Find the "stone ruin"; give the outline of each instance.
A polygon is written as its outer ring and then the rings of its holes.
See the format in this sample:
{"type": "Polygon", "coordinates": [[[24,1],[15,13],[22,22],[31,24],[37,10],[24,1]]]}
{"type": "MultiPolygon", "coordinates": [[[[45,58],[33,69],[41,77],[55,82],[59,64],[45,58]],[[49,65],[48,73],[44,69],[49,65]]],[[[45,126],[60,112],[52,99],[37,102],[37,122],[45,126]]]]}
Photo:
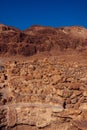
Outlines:
{"type": "Polygon", "coordinates": [[[58,57],[53,57],[49,58],[46,58],[38,60],[31,60],[24,62],[22,61],[8,62],[5,64],[0,64],[0,129],[3,130],[40,130],[38,129],[47,130],[87,130],[87,76],[87,64],[77,63],[78,62],[68,63],[64,62],[66,61],[61,61],[61,62],[56,58],[58,57]]]}

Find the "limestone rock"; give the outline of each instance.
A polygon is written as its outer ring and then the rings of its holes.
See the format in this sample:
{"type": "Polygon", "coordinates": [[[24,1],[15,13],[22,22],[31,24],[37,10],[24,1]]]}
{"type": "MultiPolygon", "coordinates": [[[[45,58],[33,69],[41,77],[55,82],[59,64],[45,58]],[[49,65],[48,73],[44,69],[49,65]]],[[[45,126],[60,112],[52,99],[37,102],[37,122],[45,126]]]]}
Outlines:
{"type": "Polygon", "coordinates": [[[55,107],[55,104],[53,108],[52,106],[52,112],[57,113],[62,112],[64,110],[63,106],[59,105],[56,105],[55,107]]]}
{"type": "Polygon", "coordinates": [[[82,110],[87,110],[87,103],[84,103],[80,104],[80,105],[79,109],[82,110]]]}
{"type": "Polygon", "coordinates": [[[43,128],[51,124],[50,123],[50,122],[47,121],[43,119],[40,119],[39,122],[36,123],[36,126],[39,128],[43,128]]]}
{"type": "Polygon", "coordinates": [[[83,94],[84,97],[87,97],[87,91],[84,91],[83,94]]]}

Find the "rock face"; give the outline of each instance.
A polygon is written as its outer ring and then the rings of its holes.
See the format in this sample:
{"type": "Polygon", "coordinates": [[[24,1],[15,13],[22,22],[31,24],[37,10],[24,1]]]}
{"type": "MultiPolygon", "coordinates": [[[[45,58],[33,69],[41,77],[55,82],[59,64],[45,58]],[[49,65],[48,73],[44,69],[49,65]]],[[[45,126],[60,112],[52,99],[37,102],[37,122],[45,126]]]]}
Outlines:
{"type": "Polygon", "coordinates": [[[23,130],[29,129],[36,130],[41,129],[52,130],[56,129],[57,130],[86,130],[87,128],[87,95],[87,64],[82,64],[82,62],[72,62],[60,61],[56,56],[55,58],[51,56],[51,57],[41,59],[37,60],[15,61],[9,61],[5,64],[0,65],[0,126],[2,130],[10,129],[12,130],[19,129],[17,130],[25,129],[23,130]]]}
{"type": "Polygon", "coordinates": [[[41,52],[48,52],[48,53],[54,50],[54,52],[50,54],[53,55],[56,53],[62,52],[63,54],[63,51],[71,50],[72,49],[80,51],[86,49],[87,45],[87,29],[86,29],[82,27],[76,26],[66,27],[56,28],[48,27],[38,26],[38,25],[30,27],[31,28],[24,30],[26,31],[20,31],[20,30],[13,27],[11,27],[4,25],[0,24],[0,55],[18,55],[29,56],[34,55],[41,52]]]}
{"type": "Polygon", "coordinates": [[[39,26],[36,25],[24,31],[21,31],[18,29],[0,24],[0,130],[40,130],[38,129],[47,130],[87,130],[87,59],[87,31],[85,28],[76,26],[69,27],[55,28],[39,26]]]}

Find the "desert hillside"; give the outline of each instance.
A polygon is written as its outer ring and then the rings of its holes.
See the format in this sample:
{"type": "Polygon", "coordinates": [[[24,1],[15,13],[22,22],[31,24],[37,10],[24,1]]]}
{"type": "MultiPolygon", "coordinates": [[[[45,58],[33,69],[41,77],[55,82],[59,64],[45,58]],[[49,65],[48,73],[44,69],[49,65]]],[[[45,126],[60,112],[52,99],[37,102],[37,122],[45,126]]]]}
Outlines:
{"type": "Polygon", "coordinates": [[[0,129],[3,130],[87,130],[87,70],[87,29],[83,27],[78,26],[64,27],[57,28],[47,27],[35,25],[26,30],[22,31],[13,27],[5,26],[7,25],[0,24],[0,129]]]}
{"type": "Polygon", "coordinates": [[[13,27],[5,26],[7,25],[0,24],[0,55],[6,55],[4,56],[14,55],[31,56],[43,52],[41,53],[46,52],[49,54],[54,55],[58,55],[59,53],[63,53],[70,50],[70,51],[75,50],[78,52],[83,50],[87,48],[87,29],[86,29],[83,27],[76,26],[66,27],[56,28],[40,26],[36,25],[31,27],[30,28],[23,31],[20,30],[13,27]]]}

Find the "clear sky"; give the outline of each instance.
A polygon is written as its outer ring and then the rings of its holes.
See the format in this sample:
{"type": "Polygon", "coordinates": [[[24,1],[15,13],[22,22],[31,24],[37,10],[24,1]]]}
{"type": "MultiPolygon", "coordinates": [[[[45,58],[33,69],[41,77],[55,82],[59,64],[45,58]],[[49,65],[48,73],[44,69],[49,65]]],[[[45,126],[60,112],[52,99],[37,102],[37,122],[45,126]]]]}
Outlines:
{"type": "Polygon", "coordinates": [[[78,25],[87,27],[87,0],[0,0],[0,23],[17,27],[23,30],[31,26],[32,25],[38,25],[36,24],[47,26],[51,26],[56,27],[63,26],[78,25]]]}

